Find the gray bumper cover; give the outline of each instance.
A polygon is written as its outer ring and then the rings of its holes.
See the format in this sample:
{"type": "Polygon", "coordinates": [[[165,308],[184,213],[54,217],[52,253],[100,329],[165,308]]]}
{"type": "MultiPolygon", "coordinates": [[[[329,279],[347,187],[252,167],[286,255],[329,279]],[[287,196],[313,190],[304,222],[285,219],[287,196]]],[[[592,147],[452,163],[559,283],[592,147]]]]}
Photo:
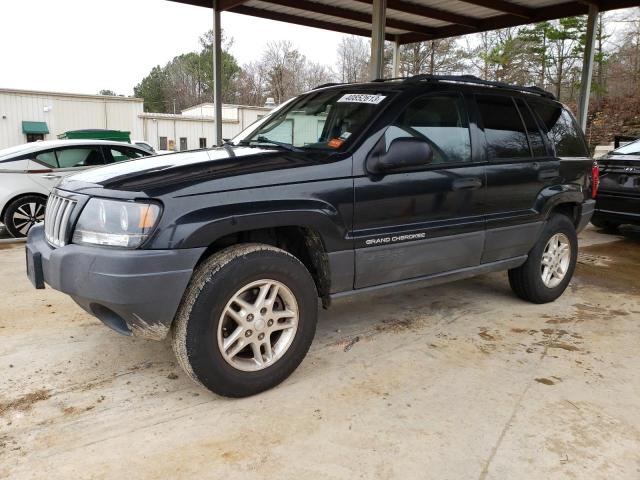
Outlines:
{"type": "Polygon", "coordinates": [[[130,250],[69,244],[60,248],[53,248],[45,241],[43,226],[35,226],[30,230],[27,245],[27,251],[40,254],[44,281],[53,288],[69,295],[84,309],[121,333],[160,340],[165,337],[169,330],[184,292],[197,262],[206,248],[163,250],[130,250]]]}
{"type": "Polygon", "coordinates": [[[581,207],[580,216],[578,220],[577,232],[581,232],[589,223],[594,213],[596,201],[592,199],[589,199],[584,202],[581,207]]]}

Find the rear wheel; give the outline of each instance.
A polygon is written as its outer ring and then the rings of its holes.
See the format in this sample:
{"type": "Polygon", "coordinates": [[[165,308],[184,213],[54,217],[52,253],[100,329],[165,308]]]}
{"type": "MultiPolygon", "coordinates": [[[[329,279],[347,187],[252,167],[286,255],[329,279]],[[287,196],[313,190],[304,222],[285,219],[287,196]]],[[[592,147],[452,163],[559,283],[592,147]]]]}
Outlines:
{"type": "Polygon", "coordinates": [[[317,318],[317,292],[311,275],[299,260],[283,250],[264,244],[244,244],[230,247],[215,254],[197,268],[181,304],[174,327],[173,348],[182,367],[194,380],[217,394],[233,397],[249,396],[273,387],[288,377],[302,361],[308,350],[314,336],[317,318]]]}
{"type": "Polygon", "coordinates": [[[32,226],[44,220],[46,202],[46,198],[36,195],[28,195],[12,201],[6,208],[3,221],[8,232],[14,237],[18,238],[27,236],[28,232],[32,226]]]}
{"type": "Polygon", "coordinates": [[[510,270],[508,274],[511,287],[515,294],[521,298],[534,303],[546,303],[554,301],[564,292],[572,277],[576,266],[578,249],[577,236],[573,222],[563,214],[554,214],[548,221],[539,239],[530,252],[527,261],[520,267],[510,270]]]}

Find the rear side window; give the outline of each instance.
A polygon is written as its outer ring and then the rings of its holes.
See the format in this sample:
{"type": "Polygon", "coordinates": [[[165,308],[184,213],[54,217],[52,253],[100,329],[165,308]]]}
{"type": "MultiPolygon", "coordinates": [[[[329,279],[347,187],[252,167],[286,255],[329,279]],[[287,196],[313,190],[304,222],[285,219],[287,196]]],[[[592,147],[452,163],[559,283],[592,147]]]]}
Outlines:
{"type": "Polygon", "coordinates": [[[558,103],[544,102],[529,102],[547,130],[549,139],[556,151],[556,156],[561,157],[584,157],[589,155],[583,136],[575,120],[571,114],[558,103]]]}
{"type": "Polygon", "coordinates": [[[65,168],[97,166],[104,164],[104,160],[99,147],[84,147],[80,148],[66,148],[57,151],[58,164],[60,168],[65,168]]]}
{"type": "Polygon", "coordinates": [[[434,155],[432,164],[443,164],[467,162],[471,162],[471,147],[468,117],[462,96],[429,96],[417,99],[411,103],[397,121],[385,133],[386,148],[395,138],[406,137],[416,137],[427,141],[432,147],[434,155]]]}
{"type": "Polygon", "coordinates": [[[535,157],[542,157],[547,156],[547,152],[541,131],[528,107],[522,99],[516,99],[516,103],[520,112],[526,128],[532,152],[535,157]]]}
{"type": "Polygon", "coordinates": [[[529,158],[531,154],[525,128],[514,103],[511,97],[488,95],[477,95],[476,98],[485,133],[488,153],[490,159],[502,159],[529,158]]]}
{"type": "Polygon", "coordinates": [[[143,154],[133,149],[128,148],[124,147],[112,147],[108,149],[112,159],[113,160],[108,160],[110,164],[111,161],[116,162],[128,160],[141,157],[143,154]]]}

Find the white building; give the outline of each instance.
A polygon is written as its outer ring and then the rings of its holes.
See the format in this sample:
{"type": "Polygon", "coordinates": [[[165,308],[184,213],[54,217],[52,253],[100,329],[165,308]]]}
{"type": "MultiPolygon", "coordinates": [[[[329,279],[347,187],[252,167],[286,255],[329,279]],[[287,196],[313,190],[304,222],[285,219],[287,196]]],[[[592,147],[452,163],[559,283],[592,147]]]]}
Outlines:
{"type": "MultiPolygon", "coordinates": [[[[157,149],[170,149],[181,150],[212,146],[214,130],[213,104],[203,104],[184,110],[180,115],[148,113],[143,112],[143,100],[131,97],[88,95],[9,89],[0,89],[0,149],[36,140],[55,139],[61,134],[70,130],[105,129],[129,131],[132,140],[145,140],[157,149]]],[[[231,138],[269,111],[269,107],[257,107],[225,105],[223,109],[223,138],[231,138]]]]}

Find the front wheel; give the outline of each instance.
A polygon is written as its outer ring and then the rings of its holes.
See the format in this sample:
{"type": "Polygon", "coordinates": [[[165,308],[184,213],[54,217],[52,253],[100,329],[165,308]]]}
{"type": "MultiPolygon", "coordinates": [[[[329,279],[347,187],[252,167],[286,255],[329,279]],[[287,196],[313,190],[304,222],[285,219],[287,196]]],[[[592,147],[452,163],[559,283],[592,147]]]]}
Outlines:
{"type": "Polygon", "coordinates": [[[230,247],[215,254],[197,268],[185,294],[174,325],[173,347],[179,363],[191,378],[217,394],[232,397],[245,397],[273,387],[288,377],[303,360],[313,339],[317,318],[317,295],[314,281],[305,267],[299,260],[283,250],[264,244],[243,244],[230,247]]]}
{"type": "Polygon", "coordinates": [[[527,261],[520,267],[509,270],[508,274],[510,286],[516,295],[525,300],[538,304],[551,302],[560,297],[568,285],[573,275],[577,261],[578,245],[575,226],[567,216],[560,214],[554,214],[548,220],[539,239],[530,252],[527,261]]]}
{"type": "Polygon", "coordinates": [[[26,195],[11,202],[6,208],[3,220],[6,228],[11,235],[16,238],[26,237],[31,227],[37,223],[44,221],[46,198],[36,195],[26,195]]]}

